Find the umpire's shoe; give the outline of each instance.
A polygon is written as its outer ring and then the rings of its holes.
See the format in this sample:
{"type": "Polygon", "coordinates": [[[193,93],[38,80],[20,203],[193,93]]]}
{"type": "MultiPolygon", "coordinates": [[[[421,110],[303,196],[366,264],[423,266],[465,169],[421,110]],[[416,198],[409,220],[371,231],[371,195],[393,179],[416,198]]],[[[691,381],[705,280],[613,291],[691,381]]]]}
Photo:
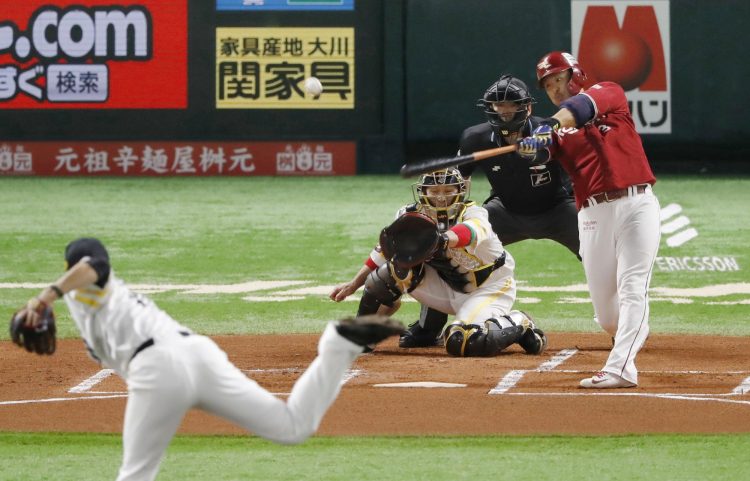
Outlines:
{"type": "Polygon", "coordinates": [[[402,333],[399,339],[399,348],[412,348],[429,347],[438,345],[441,343],[440,336],[440,332],[434,332],[426,329],[419,324],[419,320],[408,326],[408,329],[402,333]]]}
{"type": "Polygon", "coordinates": [[[524,313],[525,317],[522,324],[524,328],[524,332],[521,337],[518,343],[524,350],[528,354],[535,355],[539,355],[543,353],[547,345],[547,339],[545,333],[540,329],[535,326],[534,322],[528,314],[524,313]]]}
{"type": "Polygon", "coordinates": [[[404,325],[400,322],[385,316],[371,315],[367,315],[354,318],[345,318],[339,321],[336,325],[336,329],[339,334],[348,340],[365,348],[373,346],[391,336],[399,335],[405,331],[404,325]]]}

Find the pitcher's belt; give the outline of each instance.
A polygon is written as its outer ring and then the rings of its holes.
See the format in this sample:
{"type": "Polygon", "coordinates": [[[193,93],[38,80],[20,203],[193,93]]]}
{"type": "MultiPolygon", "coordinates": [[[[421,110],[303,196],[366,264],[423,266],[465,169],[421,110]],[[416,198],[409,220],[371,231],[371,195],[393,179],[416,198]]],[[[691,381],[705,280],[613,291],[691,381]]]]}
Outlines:
{"type": "MultiPolygon", "coordinates": [[[[139,353],[155,344],[154,338],[149,338],[138,346],[131,357],[130,361],[132,361],[139,353]]],[[[179,334],[184,337],[189,336],[191,332],[185,331],[179,331],[179,334]]]]}

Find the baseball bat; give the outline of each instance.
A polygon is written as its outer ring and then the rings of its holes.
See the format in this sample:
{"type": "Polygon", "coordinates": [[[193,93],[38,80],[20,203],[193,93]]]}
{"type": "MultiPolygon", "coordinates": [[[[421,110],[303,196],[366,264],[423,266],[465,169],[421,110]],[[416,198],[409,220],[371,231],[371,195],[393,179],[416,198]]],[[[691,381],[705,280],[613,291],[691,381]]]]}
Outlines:
{"type": "Polygon", "coordinates": [[[457,166],[472,162],[480,161],[489,158],[509,153],[517,150],[517,144],[479,151],[469,154],[455,157],[430,159],[415,163],[403,165],[400,171],[401,177],[407,177],[424,174],[445,168],[457,166]]]}

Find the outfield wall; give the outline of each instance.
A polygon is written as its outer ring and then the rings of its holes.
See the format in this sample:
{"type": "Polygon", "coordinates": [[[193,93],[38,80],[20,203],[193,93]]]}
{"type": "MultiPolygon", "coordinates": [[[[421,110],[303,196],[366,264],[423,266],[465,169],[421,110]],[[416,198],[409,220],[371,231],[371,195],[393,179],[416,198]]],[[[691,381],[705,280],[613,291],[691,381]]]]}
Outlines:
{"type": "MultiPolygon", "coordinates": [[[[750,18],[750,3],[738,0],[561,1],[557,0],[346,0],[246,2],[242,0],[32,0],[5,5],[0,13],[0,174],[105,175],[117,173],[92,170],[124,149],[141,162],[128,175],[141,169],[149,176],[155,142],[170,146],[158,158],[161,175],[188,174],[224,175],[208,164],[216,146],[228,168],[239,157],[250,155],[259,162],[232,175],[298,174],[333,175],[352,172],[395,172],[405,160],[435,154],[450,155],[464,127],[484,120],[474,101],[503,72],[513,73],[533,85],[534,61],[551,49],[570,50],[589,63],[592,79],[615,79],[630,86],[628,95],[648,151],[655,163],[678,160],[735,162],[747,159],[750,148],[741,140],[750,132],[742,114],[748,102],[740,83],[750,69],[739,49],[745,19],[750,18]],[[317,100],[301,89],[301,80],[310,74],[322,78],[326,91],[317,100]],[[604,48],[625,48],[625,60],[604,59],[604,48]],[[342,143],[349,145],[338,158],[316,164],[313,158],[324,159],[342,143]],[[281,145],[278,151],[260,153],[269,142],[281,145]],[[179,163],[187,150],[192,164],[179,163]],[[29,142],[52,142],[42,149],[29,142]],[[289,171],[290,154],[298,165],[289,171]]],[[[542,92],[535,88],[538,115],[554,111],[542,92]]]]}

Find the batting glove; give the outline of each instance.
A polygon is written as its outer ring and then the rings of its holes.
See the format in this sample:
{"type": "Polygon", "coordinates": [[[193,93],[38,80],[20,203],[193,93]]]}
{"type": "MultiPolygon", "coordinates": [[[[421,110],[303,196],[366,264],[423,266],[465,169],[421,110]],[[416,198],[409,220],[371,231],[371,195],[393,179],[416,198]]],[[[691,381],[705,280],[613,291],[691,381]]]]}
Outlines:
{"type": "Polygon", "coordinates": [[[552,133],[554,130],[552,126],[547,124],[543,124],[534,129],[531,138],[534,139],[537,145],[537,148],[547,147],[552,144],[552,133]]]}
{"type": "Polygon", "coordinates": [[[518,143],[518,154],[523,158],[530,161],[534,161],[536,158],[539,152],[546,149],[546,142],[533,136],[522,138],[522,140],[518,143]]]}

